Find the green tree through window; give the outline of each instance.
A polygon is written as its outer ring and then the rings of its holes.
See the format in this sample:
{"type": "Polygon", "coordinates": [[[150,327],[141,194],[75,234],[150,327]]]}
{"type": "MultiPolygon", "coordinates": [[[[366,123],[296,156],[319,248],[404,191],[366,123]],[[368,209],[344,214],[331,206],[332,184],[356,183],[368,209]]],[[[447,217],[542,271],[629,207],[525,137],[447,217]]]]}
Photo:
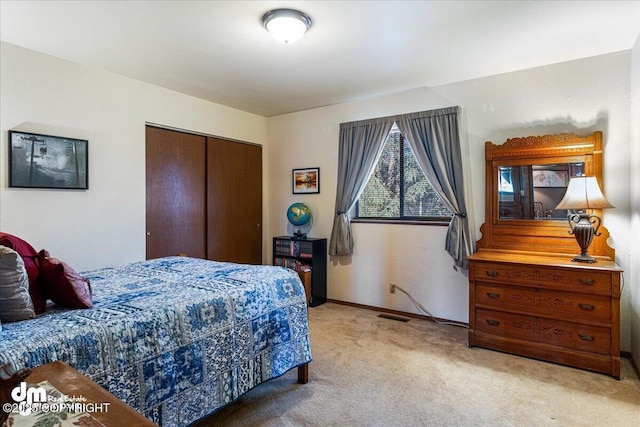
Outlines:
{"type": "Polygon", "coordinates": [[[450,220],[452,214],[434,190],[419,166],[414,154],[402,135],[394,125],[385,142],[381,156],[370,179],[356,205],[356,218],[365,219],[396,220],[450,220]]]}

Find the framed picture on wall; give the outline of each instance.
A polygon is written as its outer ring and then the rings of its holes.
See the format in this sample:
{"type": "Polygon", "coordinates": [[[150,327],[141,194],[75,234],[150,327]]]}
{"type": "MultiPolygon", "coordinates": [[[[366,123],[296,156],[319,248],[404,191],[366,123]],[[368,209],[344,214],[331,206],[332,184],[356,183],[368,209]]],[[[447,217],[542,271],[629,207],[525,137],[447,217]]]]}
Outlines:
{"type": "Polygon", "coordinates": [[[70,138],[15,131],[9,131],[9,187],[28,188],[75,189],[88,190],[88,140],[70,138]]]}
{"type": "Polygon", "coordinates": [[[293,169],[292,178],[292,184],[293,194],[316,193],[320,193],[320,172],[318,167],[314,168],[298,169],[293,169]]]}

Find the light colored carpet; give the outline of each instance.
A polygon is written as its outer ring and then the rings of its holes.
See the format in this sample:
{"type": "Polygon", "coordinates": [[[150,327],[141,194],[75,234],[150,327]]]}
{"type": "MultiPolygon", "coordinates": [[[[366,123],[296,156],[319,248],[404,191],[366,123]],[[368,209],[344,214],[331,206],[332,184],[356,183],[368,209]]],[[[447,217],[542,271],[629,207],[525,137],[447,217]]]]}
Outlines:
{"type": "Polygon", "coordinates": [[[622,359],[621,381],[604,375],[478,348],[468,348],[466,344],[467,330],[459,327],[440,325],[429,321],[413,319],[406,323],[377,317],[378,312],[328,303],[310,309],[310,331],[313,361],[310,365],[310,381],[307,385],[296,384],[296,370],[262,385],[246,394],[236,402],[208,418],[197,423],[197,427],[220,426],[607,426],[640,426],[640,382],[627,359],[622,359]]]}

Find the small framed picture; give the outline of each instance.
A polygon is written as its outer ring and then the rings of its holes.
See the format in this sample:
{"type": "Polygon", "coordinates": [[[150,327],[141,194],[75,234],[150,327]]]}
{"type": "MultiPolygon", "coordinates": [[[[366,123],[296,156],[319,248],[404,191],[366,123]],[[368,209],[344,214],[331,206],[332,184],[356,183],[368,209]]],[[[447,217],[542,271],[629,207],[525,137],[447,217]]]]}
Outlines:
{"type": "Polygon", "coordinates": [[[88,190],[88,141],[78,139],[14,131],[9,131],[9,187],[30,188],[75,189],[88,190]]]}
{"type": "Polygon", "coordinates": [[[307,168],[305,169],[293,169],[292,176],[292,184],[293,194],[318,193],[320,192],[320,173],[319,168],[307,168]]]}
{"type": "Polygon", "coordinates": [[[568,183],[568,171],[544,170],[532,170],[533,184],[534,187],[567,187],[568,183]]]}

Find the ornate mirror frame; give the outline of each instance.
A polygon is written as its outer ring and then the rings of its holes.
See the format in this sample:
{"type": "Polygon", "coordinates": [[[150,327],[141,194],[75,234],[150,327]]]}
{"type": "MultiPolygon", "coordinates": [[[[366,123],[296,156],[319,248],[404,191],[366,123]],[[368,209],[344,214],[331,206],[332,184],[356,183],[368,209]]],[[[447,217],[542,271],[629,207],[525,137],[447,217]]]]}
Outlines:
{"type": "MultiPolygon", "coordinates": [[[[566,134],[535,136],[508,139],[503,145],[496,145],[489,141],[485,143],[485,181],[486,185],[485,210],[485,222],[481,227],[482,238],[476,243],[478,249],[565,254],[569,257],[581,252],[571,231],[567,220],[521,219],[511,219],[499,218],[499,167],[504,166],[533,165],[548,165],[562,163],[584,163],[584,175],[596,177],[599,184],[603,189],[603,151],[602,132],[598,131],[586,137],[580,137],[574,134],[566,134]]],[[[599,229],[600,235],[594,238],[589,250],[590,254],[596,257],[603,257],[613,260],[616,252],[606,242],[609,235],[608,230],[603,226],[599,229]]],[[[594,209],[593,213],[602,219],[602,210],[594,209]]]]}

